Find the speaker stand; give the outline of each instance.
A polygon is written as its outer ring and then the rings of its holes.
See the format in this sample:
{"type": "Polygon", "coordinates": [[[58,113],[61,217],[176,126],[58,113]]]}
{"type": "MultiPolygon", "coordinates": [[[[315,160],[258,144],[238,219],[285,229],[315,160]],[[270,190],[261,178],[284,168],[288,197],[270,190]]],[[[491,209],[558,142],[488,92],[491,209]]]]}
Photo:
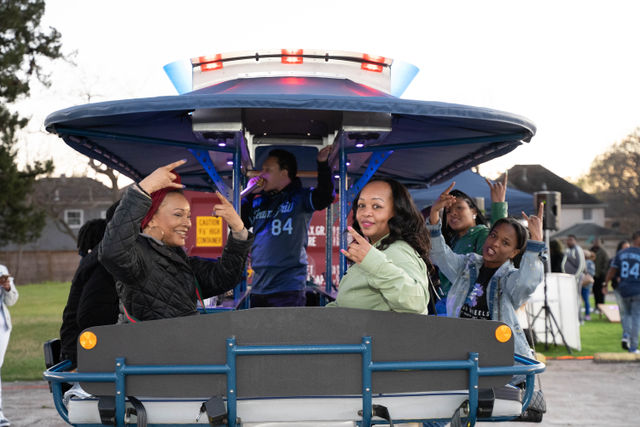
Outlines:
{"type": "MultiPolygon", "coordinates": [[[[557,346],[556,339],[556,330],[562,340],[562,341],[569,354],[572,354],[570,347],[569,347],[556,319],[549,306],[548,301],[547,273],[551,271],[550,262],[550,256],[547,256],[544,265],[544,301],[543,305],[533,319],[531,323],[531,328],[533,329],[536,321],[540,315],[544,312],[545,342],[545,350],[549,350],[549,335],[552,337],[554,346],[557,346]],[[555,326],[555,332],[554,329],[554,324],[555,326]]],[[[550,246],[549,229],[544,229],[545,237],[545,243],[548,249],[550,246]]]]}

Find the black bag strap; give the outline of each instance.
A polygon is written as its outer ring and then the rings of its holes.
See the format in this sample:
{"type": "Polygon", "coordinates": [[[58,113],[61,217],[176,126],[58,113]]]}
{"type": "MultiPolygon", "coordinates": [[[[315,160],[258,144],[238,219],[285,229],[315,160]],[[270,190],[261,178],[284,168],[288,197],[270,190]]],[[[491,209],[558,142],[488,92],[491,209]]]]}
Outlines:
{"type": "Polygon", "coordinates": [[[126,414],[128,415],[135,414],[137,418],[137,427],[147,427],[147,415],[146,410],[142,402],[137,398],[132,396],[128,396],[128,400],[133,406],[133,408],[128,408],[126,414]]]}
{"type": "MultiPolygon", "coordinates": [[[[101,423],[105,425],[116,425],[115,414],[115,396],[99,396],[98,402],[98,406],[101,423]]],[[[140,400],[132,396],[127,396],[128,400],[134,407],[126,409],[125,417],[135,413],[137,419],[137,426],[142,427],[147,427],[147,415],[145,407],[140,400]]]]}

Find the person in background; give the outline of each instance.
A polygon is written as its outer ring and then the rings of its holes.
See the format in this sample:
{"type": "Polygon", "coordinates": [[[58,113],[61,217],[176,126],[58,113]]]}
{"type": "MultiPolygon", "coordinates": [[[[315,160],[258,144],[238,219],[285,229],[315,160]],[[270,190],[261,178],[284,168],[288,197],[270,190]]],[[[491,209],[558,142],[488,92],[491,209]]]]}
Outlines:
{"type": "MultiPolygon", "coordinates": [[[[78,252],[82,258],[72,280],[66,305],[63,311],[62,322],[60,329],[60,339],[61,343],[60,356],[61,360],[70,360],[72,364],[70,369],[75,369],[77,363],[76,352],[77,339],[81,330],[77,323],[77,316],[79,301],[85,285],[99,268],[105,269],[98,264],[97,253],[94,249],[102,239],[106,225],[106,219],[93,219],[85,223],[79,230],[77,244],[78,252]]],[[[110,284],[113,285],[113,279],[110,284]]]]}
{"type": "MultiPolygon", "coordinates": [[[[14,283],[13,277],[10,276],[6,266],[0,264],[0,348],[0,370],[2,366],[9,341],[12,327],[11,319],[8,307],[13,305],[17,302],[19,295],[14,283]]],[[[2,397],[1,393],[2,387],[0,376],[0,427],[10,426],[10,422],[4,415],[2,411],[2,397]]]]}
{"type": "Polygon", "coordinates": [[[240,217],[226,198],[218,192],[220,203],[213,206],[213,215],[224,219],[231,230],[220,258],[214,260],[187,256],[184,247],[191,224],[191,210],[189,202],[181,191],[184,187],[174,169],[186,163],[185,159],[158,168],[140,182],[129,187],[125,192],[112,220],[108,224],[98,250],[99,260],[115,279],[124,317],[120,320],[131,322],[186,316],[197,314],[197,300],[221,294],[233,288],[242,278],[253,237],[245,228],[240,217]]]}
{"type": "MultiPolygon", "coordinates": [[[[442,193],[440,197],[432,206],[429,216],[440,218],[440,212],[444,207],[442,203],[443,196],[453,196],[454,203],[446,207],[442,221],[442,233],[446,243],[454,253],[461,254],[474,253],[481,254],[483,245],[489,232],[489,228],[484,215],[471,197],[461,191],[453,189],[455,181],[442,193]]],[[[491,200],[491,224],[495,223],[498,219],[506,217],[508,213],[508,206],[505,202],[508,176],[505,172],[502,181],[495,182],[485,179],[490,188],[491,200]]],[[[451,286],[451,281],[444,275],[440,273],[440,287],[444,297],[436,303],[436,311],[443,316],[446,312],[446,297],[451,286]]]]}
{"type": "MultiPolygon", "coordinates": [[[[638,347],[640,330],[640,231],[635,231],[631,238],[631,246],[618,252],[613,260],[605,278],[607,285],[619,273],[620,279],[617,289],[620,293],[626,315],[629,316],[630,331],[629,342],[629,353],[640,354],[638,347]]],[[[605,292],[607,288],[602,288],[605,292]]]]}
{"type": "Polygon", "coordinates": [[[608,254],[602,246],[602,241],[599,237],[594,240],[593,246],[589,250],[595,254],[595,274],[593,274],[594,281],[593,284],[593,292],[596,309],[599,304],[604,304],[605,301],[604,296],[605,293],[602,289],[605,277],[610,266],[610,260],[608,254]]]}
{"type": "Polygon", "coordinates": [[[353,227],[347,228],[354,241],[342,253],[353,263],[341,280],[335,302],[328,304],[330,306],[427,314],[429,299],[429,254],[430,244],[424,221],[406,188],[397,181],[387,178],[378,178],[370,181],[355,199],[353,210],[353,227]]]}
{"type": "Polygon", "coordinates": [[[589,299],[594,281],[594,277],[596,269],[595,262],[596,257],[594,253],[589,250],[585,250],[584,253],[586,261],[585,262],[585,271],[582,276],[581,281],[581,295],[583,302],[585,310],[585,314],[583,318],[586,322],[587,321],[591,320],[590,313],[591,312],[589,299]]]}
{"type": "MultiPolygon", "coordinates": [[[[611,285],[617,302],[619,314],[620,316],[622,329],[621,346],[623,350],[629,350],[631,327],[631,318],[625,310],[625,306],[623,303],[623,298],[618,288],[621,279],[620,276],[620,272],[616,270],[616,274],[611,281],[611,285]]],[[[621,251],[630,247],[630,242],[627,240],[623,240],[618,243],[616,250],[616,255],[621,251]]],[[[613,257],[610,261],[610,266],[613,261],[613,257]]]]}
{"type": "Polygon", "coordinates": [[[566,241],[567,247],[565,253],[564,272],[568,274],[574,275],[577,285],[580,286],[582,273],[583,273],[586,265],[583,249],[577,244],[576,236],[572,234],[569,234],[566,241]]]}
{"type": "Polygon", "coordinates": [[[330,145],[317,152],[317,188],[303,188],[300,180],[297,176],[297,160],[293,154],[285,150],[277,149],[271,150],[262,165],[262,174],[249,180],[247,188],[260,183],[255,190],[243,199],[241,213],[244,225],[255,233],[255,239],[251,252],[251,265],[254,272],[250,300],[251,307],[267,307],[306,306],[305,290],[307,275],[307,256],[306,252],[309,224],[314,211],[326,209],[334,200],[333,185],[328,159],[332,146],[330,145]]]}
{"type": "Polygon", "coordinates": [[[549,252],[550,258],[551,272],[555,272],[560,273],[564,272],[564,264],[566,260],[566,256],[564,252],[564,248],[561,241],[557,239],[553,239],[550,241],[550,245],[549,252]]]}

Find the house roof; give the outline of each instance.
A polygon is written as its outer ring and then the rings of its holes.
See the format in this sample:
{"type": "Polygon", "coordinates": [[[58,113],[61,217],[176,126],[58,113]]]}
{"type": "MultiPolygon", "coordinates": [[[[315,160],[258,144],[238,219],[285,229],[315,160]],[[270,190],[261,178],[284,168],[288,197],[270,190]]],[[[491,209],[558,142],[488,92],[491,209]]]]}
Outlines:
{"type": "Polygon", "coordinates": [[[556,191],[561,193],[561,203],[564,205],[587,205],[591,204],[603,205],[603,202],[562,178],[540,165],[517,165],[508,170],[508,185],[519,190],[529,193],[533,193],[539,191],[556,191]]]}
{"type": "Polygon", "coordinates": [[[112,203],[113,199],[112,190],[100,182],[94,179],[86,177],[62,177],[50,177],[38,179],[35,184],[34,189],[36,196],[39,200],[44,200],[55,203],[68,203],[81,204],[86,203],[90,204],[101,203],[112,203]]]}
{"type": "Polygon", "coordinates": [[[555,238],[560,237],[565,237],[571,234],[576,236],[578,238],[586,239],[600,237],[616,238],[621,239],[627,237],[627,235],[616,230],[600,226],[594,223],[577,223],[550,236],[555,238]]]}

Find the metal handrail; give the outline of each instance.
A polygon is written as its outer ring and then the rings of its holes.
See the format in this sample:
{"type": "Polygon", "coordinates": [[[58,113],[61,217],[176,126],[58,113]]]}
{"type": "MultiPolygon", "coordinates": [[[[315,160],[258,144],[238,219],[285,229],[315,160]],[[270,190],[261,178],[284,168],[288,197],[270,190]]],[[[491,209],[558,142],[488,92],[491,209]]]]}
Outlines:
{"type": "Polygon", "coordinates": [[[172,365],[134,366],[126,365],[124,358],[116,358],[114,373],[91,373],[63,372],[72,364],[68,361],[62,362],[46,370],[43,375],[44,379],[51,383],[55,407],[62,418],[69,424],[68,410],[63,403],[61,384],[65,382],[114,382],[116,389],[116,426],[124,427],[126,389],[125,380],[126,375],[170,375],[193,374],[223,374],[227,376],[227,402],[228,426],[234,427],[237,421],[236,356],[300,354],[362,354],[362,425],[369,426],[372,422],[372,373],[383,371],[430,370],[469,370],[469,412],[467,420],[471,426],[475,424],[478,405],[478,385],[480,376],[519,375],[526,375],[526,387],[523,402],[523,411],[528,406],[533,392],[535,375],[544,371],[546,367],[543,363],[520,355],[514,355],[514,360],[518,365],[497,367],[480,367],[478,353],[469,353],[469,358],[465,360],[435,361],[411,361],[377,362],[372,361],[372,338],[364,336],[360,344],[312,345],[260,345],[238,346],[234,337],[226,339],[227,361],[222,365],[172,365]]]}

